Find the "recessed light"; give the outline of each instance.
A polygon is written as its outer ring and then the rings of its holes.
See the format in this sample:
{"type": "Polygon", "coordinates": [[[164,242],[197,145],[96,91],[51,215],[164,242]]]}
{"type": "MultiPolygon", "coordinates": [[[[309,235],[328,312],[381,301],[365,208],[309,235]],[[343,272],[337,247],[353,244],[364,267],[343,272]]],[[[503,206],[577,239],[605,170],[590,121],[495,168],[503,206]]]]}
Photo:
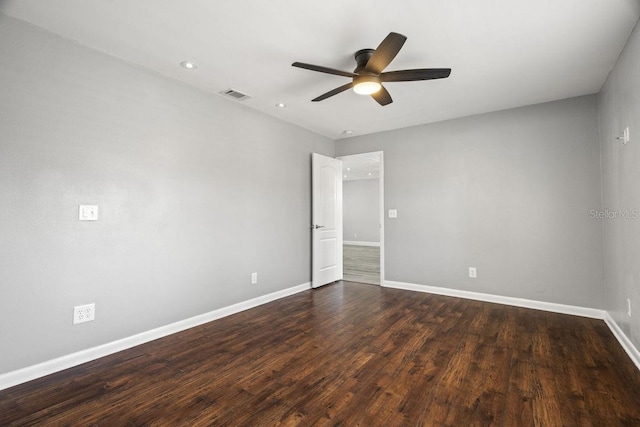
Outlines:
{"type": "Polygon", "coordinates": [[[287,105],[284,103],[280,102],[280,103],[275,104],[276,107],[281,108],[286,108],[287,105]]]}
{"type": "Polygon", "coordinates": [[[353,131],[351,130],[346,130],[342,131],[342,134],[347,135],[352,135],[353,133],[353,131]]]}
{"type": "Polygon", "coordinates": [[[184,61],[180,63],[181,66],[186,69],[196,69],[197,67],[195,64],[189,61],[184,61]]]}
{"type": "Polygon", "coordinates": [[[344,178],[347,178],[347,175],[344,175],[344,178]]]}
{"type": "Polygon", "coordinates": [[[373,175],[371,174],[373,173],[368,173],[369,176],[373,175]]]}

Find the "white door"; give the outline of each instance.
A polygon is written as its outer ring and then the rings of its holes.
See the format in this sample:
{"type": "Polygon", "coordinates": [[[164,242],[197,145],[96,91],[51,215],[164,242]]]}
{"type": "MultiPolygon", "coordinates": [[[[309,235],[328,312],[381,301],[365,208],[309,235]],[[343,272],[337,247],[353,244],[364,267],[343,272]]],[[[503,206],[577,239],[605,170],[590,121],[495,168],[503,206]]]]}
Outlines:
{"type": "Polygon", "coordinates": [[[342,246],[343,242],[342,229],[342,161],[314,153],[312,153],[312,160],[312,287],[316,288],[343,278],[343,257],[342,246]]]}

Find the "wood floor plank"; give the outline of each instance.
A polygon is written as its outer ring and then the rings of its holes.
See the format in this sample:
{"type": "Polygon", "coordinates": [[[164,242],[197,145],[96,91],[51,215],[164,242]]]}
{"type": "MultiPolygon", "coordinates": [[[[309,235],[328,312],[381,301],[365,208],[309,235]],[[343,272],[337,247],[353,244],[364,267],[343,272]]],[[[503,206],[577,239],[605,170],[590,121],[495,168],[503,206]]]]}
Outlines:
{"type": "Polygon", "coordinates": [[[603,321],[347,282],[341,282],[280,300],[0,392],[0,426],[54,425],[127,426],[186,425],[193,426],[318,426],[491,426],[589,426],[640,425],[640,376],[603,321]]]}
{"type": "Polygon", "coordinates": [[[349,281],[379,285],[380,283],[380,247],[353,245],[345,244],[343,247],[343,276],[345,281],[349,281]]]}

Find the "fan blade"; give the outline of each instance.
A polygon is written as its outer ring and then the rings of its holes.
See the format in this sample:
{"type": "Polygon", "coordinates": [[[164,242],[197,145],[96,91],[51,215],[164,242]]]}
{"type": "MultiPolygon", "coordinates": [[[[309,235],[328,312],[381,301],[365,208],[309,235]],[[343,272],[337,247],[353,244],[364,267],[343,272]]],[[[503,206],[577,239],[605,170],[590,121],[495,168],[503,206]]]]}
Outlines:
{"type": "Polygon", "coordinates": [[[381,106],[384,106],[389,104],[393,102],[393,101],[388,91],[382,86],[380,90],[376,92],[371,95],[381,106]]]}
{"type": "Polygon", "coordinates": [[[365,70],[379,75],[389,64],[395,57],[401,49],[407,38],[406,36],[397,33],[391,32],[381,43],[372,55],[365,68],[365,70]]]}
{"type": "Polygon", "coordinates": [[[351,88],[353,86],[353,82],[348,83],[342,86],[332,90],[312,100],[312,102],[316,102],[321,101],[328,98],[340,93],[346,90],[351,88]]]}
{"type": "Polygon", "coordinates": [[[452,70],[448,68],[435,68],[433,69],[415,69],[395,71],[383,73],[380,76],[381,81],[386,82],[413,81],[417,81],[435,79],[448,78],[452,70]]]}
{"type": "Polygon", "coordinates": [[[348,77],[357,77],[357,74],[352,73],[325,67],[321,66],[303,63],[297,62],[293,62],[292,66],[319,72],[348,77]]]}

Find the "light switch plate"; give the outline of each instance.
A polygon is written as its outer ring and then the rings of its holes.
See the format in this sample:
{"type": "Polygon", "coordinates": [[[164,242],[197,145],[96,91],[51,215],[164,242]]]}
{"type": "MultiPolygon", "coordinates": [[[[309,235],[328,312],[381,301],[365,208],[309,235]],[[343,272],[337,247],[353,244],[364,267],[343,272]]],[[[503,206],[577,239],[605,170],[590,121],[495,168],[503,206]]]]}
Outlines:
{"type": "Polygon", "coordinates": [[[395,209],[389,209],[388,213],[388,217],[391,218],[397,218],[397,210],[395,209]]]}
{"type": "Polygon", "coordinates": [[[79,205],[79,221],[98,221],[98,205],[79,205]]]}
{"type": "Polygon", "coordinates": [[[630,140],[629,128],[627,126],[624,130],[623,135],[623,144],[626,145],[630,140]]]}

